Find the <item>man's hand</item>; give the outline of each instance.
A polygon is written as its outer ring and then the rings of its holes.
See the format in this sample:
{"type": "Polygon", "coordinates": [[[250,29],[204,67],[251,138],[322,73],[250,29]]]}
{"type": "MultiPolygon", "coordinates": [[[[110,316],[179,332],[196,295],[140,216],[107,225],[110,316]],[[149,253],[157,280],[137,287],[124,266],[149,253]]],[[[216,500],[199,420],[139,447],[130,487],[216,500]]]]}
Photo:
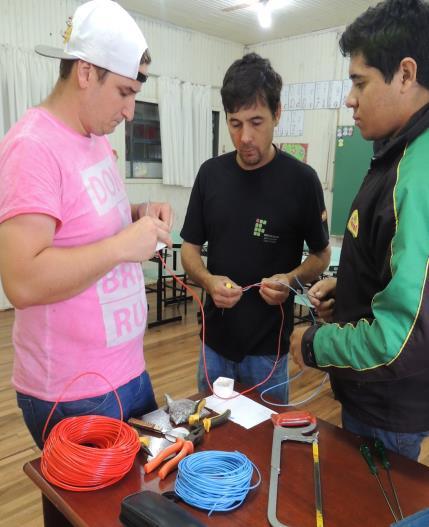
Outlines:
{"type": "Polygon", "coordinates": [[[308,326],[300,326],[295,328],[290,337],[290,353],[294,362],[298,365],[300,369],[305,369],[305,364],[303,360],[301,347],[302,343],[302,338],[304,334],[308,328],[308,326]]]}
{"type": "Polygon", "coordinates": [[[225,276],[211,275],[206,281],[205,288],[210,296],[211,296],[216,307],[221,308],[226,308],[226,309],[234,307],[240,299],[243,293],[241,287],[233,282],[232,280],[225,276]]]}
{"type": "Polygon", "coordinates": [[[171,248],[172,242],[170,235],[170,230],[167,224],[160,220],[152,217],[144,216],[131,224],[117,234],[116,238],[121,256],[124,261],[141,262],[146,261],[154,256],[157,242],[162,242],[171,248]]]}
{"type": "Polygon", "coordinates": [[[327,322],[331,322],[333,318],[334,307],[335,303],[335,296],[337,279],[332,277],[330,278],[324,279],[317,282],[308,290],[308,297],[310,301],[315,308],[318,316],[327,322]]]}
{"type": "Polygon", "coordinates": [[[168,226],[170,231],[173,223],[173,212],[170,204],[163,202],[151,202],[149,203],[143,203],[137,207],[137,217],[134,219],[138,219],[147,216],[158,219],[162,221],[168,226]]]}
{"type": "Polygon", "coordinates": [[[288,298],[290,290],[288,286],[290,282],[288,275],[284,274],[276,274],[269,278],[263,278],[261,282],[261,286],[259,292],[261,296],[267,304],[272,305],[278,305],[284,303],[287,298],[288,298]]]}

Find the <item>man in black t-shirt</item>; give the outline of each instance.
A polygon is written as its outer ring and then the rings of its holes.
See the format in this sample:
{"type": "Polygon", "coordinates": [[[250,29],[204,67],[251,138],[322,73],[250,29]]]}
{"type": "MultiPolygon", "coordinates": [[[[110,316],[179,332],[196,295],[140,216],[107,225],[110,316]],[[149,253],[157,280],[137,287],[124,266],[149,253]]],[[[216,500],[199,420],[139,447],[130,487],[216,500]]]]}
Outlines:
{"type": "MultiPolygon", "coordinates": [[[[296,278],[305,283],[315,280],[329,263],[330,251],[323,192],[317,174],[309,166],[278,150],[272,143],[274,129],[280,117],[281,77],[273,70],[269,61],[252,52],[231,65],[225,76],[221,93],[230,135],[236,151],[208,160],[201,166],[193,188],[183,228],[182,263],[189,276],[207,291],[205,360],[210,384],[220,376],[233,378],[246,385],[253,386],[263,382],[270,375],[280,346],[280,360],[272,376],[258,391],[288,381],[287,355],[293,323],[293,297],[288,286],[296,287],[296,278]],[[208,241],[207,268],[200,256],[201,246],[208,241]],[[283,305],[285,313],[282,336],[279,342],[281,318],[279,305],[283,305]],[[310,255],[301,263],[304,240],[310,249],[310,255]],[[261,284],[244,292],[242,288],[253,284],[261,284]]],[[[287,403],[288,394],[287,383],[269,392],[272,397],[287,403]]],[[[207,382],[204,361],[201,356],[198,376],[199,390],[207,389],[207,382]]]]}

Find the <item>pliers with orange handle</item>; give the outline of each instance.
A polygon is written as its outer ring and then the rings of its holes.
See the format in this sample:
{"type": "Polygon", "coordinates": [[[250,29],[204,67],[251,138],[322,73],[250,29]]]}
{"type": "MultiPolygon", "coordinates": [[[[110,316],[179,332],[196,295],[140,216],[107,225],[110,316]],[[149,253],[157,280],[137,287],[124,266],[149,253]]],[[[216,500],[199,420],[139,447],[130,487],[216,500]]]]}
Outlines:
{"type": "Polygon", "coordinates": [[[204,427],[201,424],[192,428],[188,436],[183,439],[181,438],[177,438],[176,442],[162,451],[152,460],[144,465],[144,471],[148,474],[154,470],[166,459],[172,455],[178,453],[175,457],[165,463],[158,472],[158,475],[161,480],[165,479],[168,474],[174,470],[175,470],[181,460],[188,455],[194,453],[194,447],[202,441],[205,433],[204,427]]]}

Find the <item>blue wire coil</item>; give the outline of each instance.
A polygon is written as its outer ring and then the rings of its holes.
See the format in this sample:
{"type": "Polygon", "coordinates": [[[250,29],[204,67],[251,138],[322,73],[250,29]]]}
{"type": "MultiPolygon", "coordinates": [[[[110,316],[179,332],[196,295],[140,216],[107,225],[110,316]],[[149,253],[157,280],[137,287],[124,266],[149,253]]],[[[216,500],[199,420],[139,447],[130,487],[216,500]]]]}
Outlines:
{"type": "Polygon", "coordinates": [[[209,511],[209,515],[215,511],[226,512],[239,507],[245,499],[249,491],[259,486],[262,478],[258,469],[244,454],[237,452],[213,451],[203,451],[188,456],[181,460],[178,466],[178,474],[175,485],[175,491],[185,502],[194,507],[209,511]],[[258,480],[255,484],[251,485],[254,468],[258,475],[258,480]]]}

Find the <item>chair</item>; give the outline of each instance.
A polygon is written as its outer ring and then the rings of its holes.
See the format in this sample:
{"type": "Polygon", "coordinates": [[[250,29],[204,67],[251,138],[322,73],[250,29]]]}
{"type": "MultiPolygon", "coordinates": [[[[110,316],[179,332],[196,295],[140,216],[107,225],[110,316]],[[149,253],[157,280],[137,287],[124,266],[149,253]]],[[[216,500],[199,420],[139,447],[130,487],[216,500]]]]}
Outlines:
{"type": "MultiPolygon", "coordinates": [[[[166,306],[174,304],[181,305],[183,302],[185,306],[185,315],[187,311],[187,301],[192,297],[187,297],[185,288],[179,285],[170,273],[165,269],[161,260],[155,257],[149,261],[157,264],[156,271],[147,264],[144,267],[144,272],[146,288],[146,293],[156,292],[156,320],[149,323],[149,327],[157,326],[169,322],[178,321],[182,319],[181,315],[164,318],[163,311],[166,306]],[[156,283],[155,287],[152,285],[156,283]],[[171,290],[171,296],[169,293],[171,290]]],[[[168,258],[172,255],[168,248],[161,251],[162,258],[168,266],[168,258]]],[[[173,261],[172,270],[175,271],[177,254],[173,245],[173,261]]],[[[175,275],[183,280],[185,277],[185,273],[175,275]]]]}

